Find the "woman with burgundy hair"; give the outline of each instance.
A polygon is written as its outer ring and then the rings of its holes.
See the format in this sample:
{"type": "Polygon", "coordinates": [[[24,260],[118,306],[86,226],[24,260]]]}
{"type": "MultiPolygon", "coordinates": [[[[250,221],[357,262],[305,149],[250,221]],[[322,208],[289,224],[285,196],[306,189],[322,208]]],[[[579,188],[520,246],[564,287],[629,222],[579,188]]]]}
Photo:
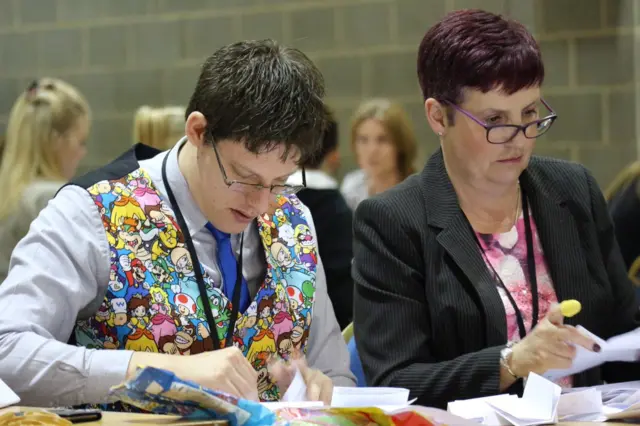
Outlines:
{"type": "Polygon", "coordinates": [[[581,165],[532,155],[536,138],[548,131],[558,116],[540,94],[545,71],[537,42],[521,24],[482,10],[459,10],[448,15],[426,32],[418,51],[418,73],[428,125],[440,138],[441,148],[428,161],[423,170],[392,189],[361,202],[354,219],[355,338],[369,385],[407,387],[419,404],[444,408],[448,401],[522,391],[524,379],[532,372],[545,375],[565,388],[640,378],[639,363],[620,364],[608,363],[584,372],[559,373],[571,367],[578,346],[597,353],[601,346],[573,327],[579,324],[604,339],[636,328],[638,307],[618,247],[602,193],[590,172],[581,165]],[[582,302],[581,313],[565,320],[557,302],[571,299],[582,302]]]}

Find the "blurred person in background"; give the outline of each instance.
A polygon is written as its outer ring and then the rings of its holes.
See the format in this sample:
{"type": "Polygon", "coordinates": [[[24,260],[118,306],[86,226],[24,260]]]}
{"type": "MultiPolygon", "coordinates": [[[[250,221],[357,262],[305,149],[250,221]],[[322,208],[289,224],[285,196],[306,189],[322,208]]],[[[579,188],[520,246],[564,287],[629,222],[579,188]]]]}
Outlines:
{"type": "Polygon", "coordinates": [[[0,187],[2,191],[0,206],[0,282],[5,280],[8,271],[11,254],[15,246],[26,234],[32,221],[54,196],[61,186],[74,177],[79,164],[87,152],[86,141],[89,133],[91,113],[85,98],[71,85],[61,80],[50,78],[43,78],[33,82],[17,99],[10,112],[2,157],[0,161],[0,187]]]}
{"type": "Polygon", "coordinates": [[[413,164],[417,154],[417,142],[409,119],[406,113],[400,105],[387,99],[373,99],[364,102],[357,108],[352,118],[351,129],[351,145],[360,169],[346,175],[340,189],[349,205],[353,211],[361,201],[371,196],[382,192],[398,184],[415,172],[413,164]]]}
{"type": "Polygon", "coordinates": [[[605,192],[617,239],[623,259],[628,270],[630,278],[637,287],[636,294],[640,297],[640,170],[640,162],[634,162],[623,169],[610,185],[605,192]]]}
{"type": "MultiPolygon", "coordinates": [[[[327,290],[340,326],[343,330],[352,320],[353,302],[353,281],[351,275],[352,245],[352,212],[338,188],[338,184],[334,176],[340,165],[338,138],[338,124],[330,113],[330,118],[328,126],[322,138],[322,148],[318,155],[308,161],[304,167],[306,175],[306,187],[298,193],[298,197],[311,211],[317,231],[319,253],[322,258],[327,280],[327,290]]],[[[291,183],[302,184],[302,172],[298,171],[290,179],[291,183]]]]}
{"type": "Polygon", "coordinates": [[[159,108],[155,108],[148,106],[142,106],[135,113],[134,119],[133,144],[142,143],[162,151],[169,149],[175,145],[175,141],[184,136],[185,130],[185,108],[178,106],[168,106],[159,108]]]}

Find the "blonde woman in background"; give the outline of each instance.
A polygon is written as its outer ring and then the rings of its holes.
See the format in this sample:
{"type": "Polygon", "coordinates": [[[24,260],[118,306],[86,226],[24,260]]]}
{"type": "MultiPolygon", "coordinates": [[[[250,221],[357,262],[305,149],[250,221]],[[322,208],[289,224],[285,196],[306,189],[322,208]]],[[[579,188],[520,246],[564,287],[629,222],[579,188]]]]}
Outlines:
{"type": "Polygon", "coordinates": [[[413,165],[417,152],[417,142],[407,115],[401,106],[386,99],[374,99],[363,102],[356,111],[352,119],[351,132],[351,143],[360,169],[346,175],[340,188],[349,206],[354,210],[360,202],[370,196],[384,191],[396,185],[415,172],[413,165]]]}
{"type": "Polygon", "coordinates": [[[185,107],[171,106],[159,108],[155,108],[147,106],[142,106],[137,110],[134,120],[134,144],[139,142],[152,147],[163,151],[171,148],[180,138],[184,136],[185,122],[185,107]]]}
{"type": "Polygon", "coordinates": [[[14,247],[27,232],[32,221],[62,186],[75,175],[78,165],[86,153],[86,140],[88,136],[90,124],[90,109],[85,99],[75,88],[61,80],[50,78],[44,78],[32,83],[17,99],[11,110],[8,123],[0,166],[0,187],[2,191],[0,198],[0,283],[5,279],[8,269],[10,257],[14,247]]]}

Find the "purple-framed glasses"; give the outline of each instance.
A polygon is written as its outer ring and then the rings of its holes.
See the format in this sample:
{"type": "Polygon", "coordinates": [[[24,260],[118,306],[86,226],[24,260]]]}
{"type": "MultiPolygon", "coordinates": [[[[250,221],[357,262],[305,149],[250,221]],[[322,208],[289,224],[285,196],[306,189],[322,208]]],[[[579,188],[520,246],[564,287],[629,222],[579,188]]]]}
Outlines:
{"type": "Polygon", "coordinates": [[[558,116],[550,106],[541,98],[542,104],[549,110],[550,114],[543,118],[522,125],[512,124],[504,124],[490,125],[475,117],[474,115],[451,102],[443,101],[452,107],[486,129],[486,138],[489,143],[494,144],[502,144],[507,143],[514,139],[521,130],[525,137],[530,139],[534,139],[547,132],[558,116]]]}

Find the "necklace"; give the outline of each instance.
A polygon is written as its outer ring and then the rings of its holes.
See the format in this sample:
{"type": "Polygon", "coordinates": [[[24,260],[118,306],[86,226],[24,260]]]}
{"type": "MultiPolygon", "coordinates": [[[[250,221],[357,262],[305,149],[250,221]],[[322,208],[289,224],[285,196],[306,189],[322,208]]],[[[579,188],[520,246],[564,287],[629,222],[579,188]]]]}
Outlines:
{"type": "Polygon", "coordinates": [[[516,203],[515,214],[512,227],[516,226],[519,217],[520,201],[521,193],[519,181],[517,183],[517,198],[516,203]]]}

